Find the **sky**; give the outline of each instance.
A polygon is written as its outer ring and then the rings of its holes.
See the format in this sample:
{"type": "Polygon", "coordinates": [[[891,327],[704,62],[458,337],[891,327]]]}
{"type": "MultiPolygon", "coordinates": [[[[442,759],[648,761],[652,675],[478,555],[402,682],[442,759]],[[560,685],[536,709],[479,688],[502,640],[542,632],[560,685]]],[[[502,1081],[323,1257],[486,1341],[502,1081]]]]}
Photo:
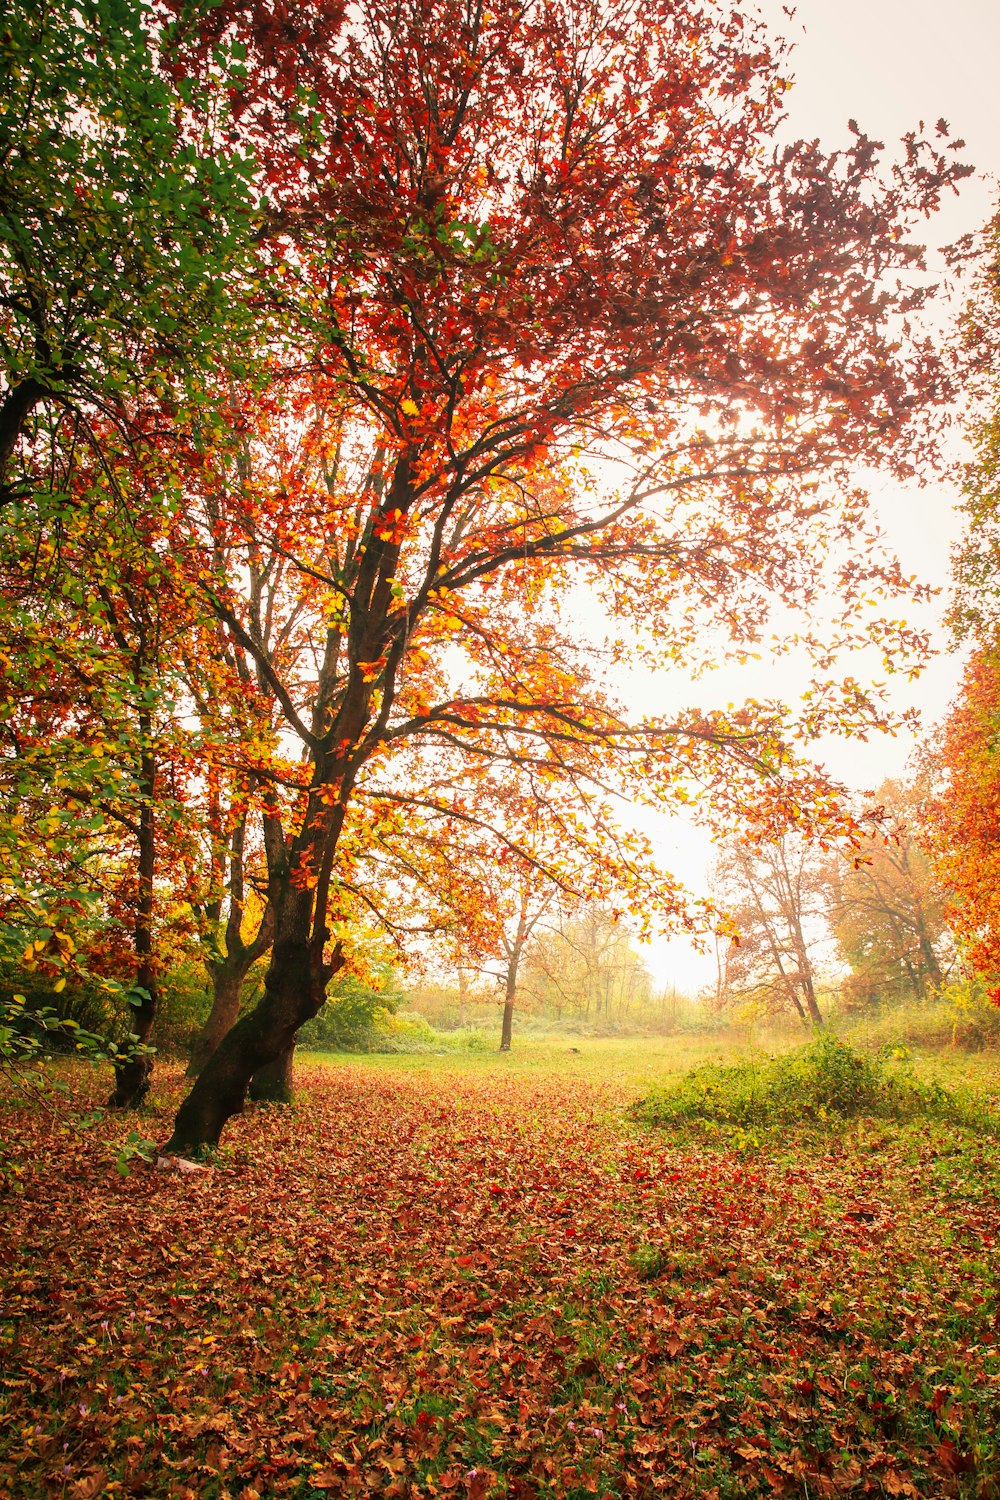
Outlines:
{"type": "MultiPolygon", "coordinates": [[[[759,0],[760,9],[775,30],[796,44],[791,63],[794,86],[785,97],[789,127],[794,136],[817,137],[831,150],[849,142],[848,119],[854,118],[864,132],[891,145],[924,121],[929,127],[942,116],[968,145],[962,156],[978,170],[924,230],[934,269],[942,263],[932,251],[983,225],[1000,199],[1000,0],[802,0],[790,19],[779,0],[759,0]]],[[[946,591],[950,550],[961,531],[954,490],[946,484],[908,489],[875,480],[871,500],[887,540],[907,571],[946,591]]],[[[847,741],[823,746],[827,764],[859,792],[903,771],[915,745],[909,736],[879,737],[863,745],[847,741]]],[[[894,685],[897,701],[916,703],[927,726],[941,720],[956,691],[961,666],[940,623],[944,594],[927,618],[940,653],[918,682],[894,685]]],[[[713,850],[704,837],[681,822],[645,824],[663,863],[697,891],[703,891],[713,850]]],[[[715,958],[697,954],[685,939],[652,943],[643,953],[658,985],[673,985],[692,994],[712,981],[715,958]]],[[[727,675],[713,691],[723,699],[781,691],[771,665],[727,675]]],[[[707,702],[713,690],[711,677],[697,695],[707,702]]],[[[791,680],[784,691],[795,694],[791,680]]]]}

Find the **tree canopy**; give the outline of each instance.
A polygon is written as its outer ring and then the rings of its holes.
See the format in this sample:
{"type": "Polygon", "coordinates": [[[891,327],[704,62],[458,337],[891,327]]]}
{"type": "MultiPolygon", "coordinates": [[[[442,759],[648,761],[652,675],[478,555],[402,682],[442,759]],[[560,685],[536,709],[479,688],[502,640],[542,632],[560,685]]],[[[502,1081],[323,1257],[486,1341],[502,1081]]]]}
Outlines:
{"type": "MultiPolygon", "coordinates": [[[[174,1147],[213,1142],[257,1072],[280,1065],[350,951],[345,937],[374,835],[412,810],[466,824],[488,805],[502,828],[505,786],[534,802],[547,878],[566,880],[560,848],[611,841],[629,887],[643,859],[613,827],[625,791],[661,807],[692,802],[711,824],[814,825],[847,816],[838,790],[804,758],[802,746],[832,727],[865,732],[887,722],[878,697],[829,673],[837,647],[875,641],[889,663],[921,645],[914,631],[865,613],[869,598],[906,590],[898,568],[874,548],[851,471],[875,459],[909,475],[932,457],[935,410],[950,388],[936,349],[910,325],[929,293],[911,230],[963,173],[941,124],[933,140],[910,136],[898,161],[857,129],[843,151],[775,142],[786,82],[783,50],[741,9],[710,14],[688,0],[553,0],[484,10],[457,0],[299,9],[280,18],[258,5],[231,0],[206,10],[137,11],[118,50],[81,49],[93,98],[115,102],[120,54],[163,113],[156,180],[147,170],[156,252],[148,272],[120,255],[112,270],[129,295],[128,318],[87,312],[80,339],[110,383],[95,450],[116,460],[85,474],[60,418],[69,376],[54,355],[44,427],[19,426],[11,452],[36,479],[10,526],[14,547],[47,504],[141,518],[148,578],[171,617],[195,621],[213,691],[195,693],[200,706],[227,705],[205,742],[224,744],[242,785],[271,788],[273,945],[264,998],[217,1046],[177,1118],[174,1147]],[[664,672],[755,649],[774,613],[816,672],[797,710],[776,701],[637,718],[618,700],[615,678],[631,660],[664,672]],[[832,601],[830,631],[784,623],[823,596],[832,601]],[[164,277],[191,313],[189,328],[158,289],[164,277]],[[109,329],[127,332],[129,389],[109,329]],[[73,482],[39,483],[48,456],[73,482]],[[580,617],[583,597],[600,601],[592,623],[580,617]],[[247,212],[247,171],[261,203],[247,212]]],[[[98,104],[61,120],[64,153],[88,154],[138,134],[107,127],[98,104]]],[[[26,347],[16,233],[10,233],[9,350],[26,347]]],[[[132,191],[124,145],[92,168],[115,204],[132,191]]],[[[73,164],[54,164],[54,224],[72,207],[73,164]]],[[[662,922],[692,920],[683,895],[665,879],[662,922]]],[[[32,376],[8,358],[7,405],[32,376]]],[[[74,273],[45,272],[75,310],[74,273]]],[[[76,10],[56,13],[80,50],[76,10]]],[[[61,587],[58,545],[46,586],[61,587]]],[[[119,215],[130,247],[146,241],[119,215]]]]}

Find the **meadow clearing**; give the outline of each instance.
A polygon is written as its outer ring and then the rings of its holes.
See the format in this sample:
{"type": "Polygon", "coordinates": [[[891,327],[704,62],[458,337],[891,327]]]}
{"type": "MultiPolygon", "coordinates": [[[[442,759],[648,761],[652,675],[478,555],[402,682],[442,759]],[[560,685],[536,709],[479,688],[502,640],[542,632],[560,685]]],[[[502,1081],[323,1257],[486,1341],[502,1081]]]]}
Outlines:
{"type": "MultiPolygon", "coordinates": [[[[1000,1058],[993,1052],[917,1057],[915,1076],[965,1090],[969,1124],[936,1118],[819,1120],[753,1138],[718,1126],[649,1127],[628,1110],[652,1086],[733,1054],[732,1042],[689,1038],[519,1040],[511,1054],[302,1057],[294,1109],[257,1108],[234,1121],[208,1171],[182,1175],[136,1162],[126,1177],[114,1170],[122,1118],[67,1132],[60,1111],[7,1098],[1,1115],[4,1281],[0,1494],[15,1496],[130,1496],[258,1500],[274,1495],[495,1496],[795,1495],[990,1496],[1000,1495],[1000,1331],[997,1308],[1000,1160],[989,1107],[1000,1102],[1000,1058]]],[[[161,1063],[141,1133],[165,1136],[181,1079],[161,1063]]],[[[104,1081],[87,1072],[73,1080],[80,1110],[100,1097],[104,1081]]]]}

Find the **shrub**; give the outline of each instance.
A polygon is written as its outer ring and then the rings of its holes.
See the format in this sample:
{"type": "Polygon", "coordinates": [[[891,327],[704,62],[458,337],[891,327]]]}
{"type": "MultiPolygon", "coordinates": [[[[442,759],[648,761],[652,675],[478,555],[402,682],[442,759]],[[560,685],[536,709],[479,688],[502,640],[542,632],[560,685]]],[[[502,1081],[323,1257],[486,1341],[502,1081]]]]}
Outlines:
{"type": "Polygon", "coordinates": [[[21,1004],[10,1009],[10,1024],[23,1034],[44,1037],[43,1051],[48,1053],[77,1051],[75,1032],[81,1030],[100,1038],[102,1042],[125,1043],[131,1028],[132,1012],[122,992],[116,987],[110,990],[97,980],[72,977],[58,990],[54,987],[58,981],[39,972],[8,969],[0,975],[0,997],[9,1002],[15,992],[22,997],[21,1004]]]}
{"type": "Polygon", "coordinates": [[[941,1049],[952,1047],[974,1052],[1000,1046],[1000,1009],[989,1000],[984,985],[977,979],[949,982],[931,1001],[879,1007],[871,1012],[853,1016],[848,1024],[849,1030],[867,1045],[902,1045],[913,1048],[941,1049]]]}
{"type": "Polygon", "coordinates": [[[398,1050],[382,1045],[387,1036],[391,1035],[393,1015],[402,997],[390,969],[384,972],[384,987],[378,988],[367,984],[356,976],[346,975],[338,978],[326,1003],[319,1013],[301,1029],[298,1038],[300,1046],[319,1050],[364,1051],[398,1050]]]}
{"type": "Polygon", "coordinates": [[[196,960],[187,960],[173,966],[163,977],[159,985],[159,1002],[153,1035],[158,1051],[171,1055],[187,1054],[211,1009],[211,991],[204,966],[196,960]]]}
{"type": "Polygon", "coordinates": [[[429,1053],[453,1050],[452,1034],[444,1035],[436,1031],[425,1017],[416,1012],[402,1012],[384,1018],[373,1038],[369,1050],[381,1053],[429,1053]]]}
{"type": "Polygon", "coordinates": [[[708,1063],[691,1071],[677,1085],[652,1093],[632,1108],[635,1118],[661,1127],[699,1123],[750,1131],[802,1124],[829,1126],[860,1116],[897,1120],[928,1114],[960,1124],[983,1125],[982,1111],[972,1111],[937,1083],[923,1084],[914,1077],[903,1047],[875,1057],[865,1057],[831,1034],[823,1034],[806,1046],[788,1054],[763,1061],[745,1060],[729,1066],[708,1063]]]}

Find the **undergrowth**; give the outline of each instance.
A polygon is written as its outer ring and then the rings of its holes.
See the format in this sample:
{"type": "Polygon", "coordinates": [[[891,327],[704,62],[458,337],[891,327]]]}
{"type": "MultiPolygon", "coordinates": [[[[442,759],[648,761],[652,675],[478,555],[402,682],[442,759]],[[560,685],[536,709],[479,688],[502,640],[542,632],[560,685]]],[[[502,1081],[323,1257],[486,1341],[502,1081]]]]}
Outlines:
{"type": "Polygon", "coordinates": [[[795,1125],[831,1127],[858,1117],[903,1121],[927,1117],[998,1134],[1000,1121],[982,1105],[970,1103],[935,1081],[924,1083],[914,1076],[905,1047],[886,1049],[874,1056],[865,1056],[827,1032],[796,1051],[762,1060],[744,1059],[728,1065],[706,1063],[692,1070],[676,1083],[650,1093],[632,1107],[632,1115],[643,1122],[662,1127],[702,1125],[742,1132],[759,1132],[795,1125]]]}

